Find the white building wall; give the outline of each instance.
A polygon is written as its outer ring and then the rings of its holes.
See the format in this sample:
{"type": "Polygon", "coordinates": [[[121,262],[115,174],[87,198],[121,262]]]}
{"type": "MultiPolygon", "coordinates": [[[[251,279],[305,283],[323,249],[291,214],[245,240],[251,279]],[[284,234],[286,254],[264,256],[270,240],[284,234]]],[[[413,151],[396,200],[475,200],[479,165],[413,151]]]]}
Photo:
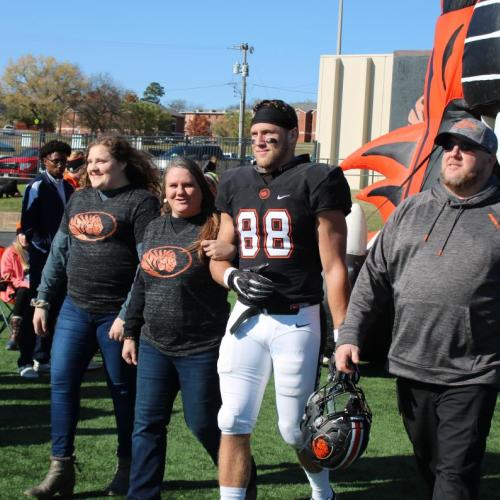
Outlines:
{"type": "MultiPolygon", "coordinates": [[[[318,143],[320,160],[332,164],[337,164],[365,143],[389,131],[393,61],[393,54],[378,55],[321,56],[320,61],[316,135],[318,143]]],[[[369,172],[351,171],[347,173],[350,184],[353,189],[358,189],[367,184],[369,172]]]]}

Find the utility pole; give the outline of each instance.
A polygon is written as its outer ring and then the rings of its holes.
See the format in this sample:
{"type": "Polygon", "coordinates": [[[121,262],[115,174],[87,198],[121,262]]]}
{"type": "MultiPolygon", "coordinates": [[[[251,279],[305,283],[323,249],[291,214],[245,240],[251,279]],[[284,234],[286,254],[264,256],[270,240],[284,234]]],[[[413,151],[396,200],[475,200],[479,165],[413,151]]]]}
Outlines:
{"type": "Polygon", "coordinates": [[[247,62],[247,52],[253,53],[254,48],[248,45],[248,43],[243,43],[233,48],[241,51],[243,55],[243,59],[241,65],[238,61],[233,67],[233,74],[241,74],[242,82],[241,86],[239,118],[239,131],[238,135],[239,145],[239,152],[240,164],[244,163],[246,152],[246,147],[244,139],[244,125],[246,102],[246,79],[249,75],[249,66],[247,62]]]}
{"type": "Polygon", "coordinates": [[[339,56],[341,55],[342,45],[342,32],[343,4],[343,0],[338,0],[339,4],[338,13],[338,20],[337,41],[337,50],[336,54],[339,56]]]}

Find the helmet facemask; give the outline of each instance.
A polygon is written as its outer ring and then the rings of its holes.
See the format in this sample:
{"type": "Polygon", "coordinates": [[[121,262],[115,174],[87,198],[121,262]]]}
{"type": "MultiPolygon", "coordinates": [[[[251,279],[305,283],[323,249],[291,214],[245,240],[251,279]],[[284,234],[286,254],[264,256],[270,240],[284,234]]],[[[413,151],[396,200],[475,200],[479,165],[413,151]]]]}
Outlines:
{"type": "Polygon", "coordinates": [[[301,426],[309,435],[306,445],[312,456],[313,461],[322,467],[334,470],[347,468],[359,458],[367,447],[372,418],[372,414],[361,389],[356,385],[359,375],[338,374],[331,372],[327,383],[309,397],[301,426]]]}

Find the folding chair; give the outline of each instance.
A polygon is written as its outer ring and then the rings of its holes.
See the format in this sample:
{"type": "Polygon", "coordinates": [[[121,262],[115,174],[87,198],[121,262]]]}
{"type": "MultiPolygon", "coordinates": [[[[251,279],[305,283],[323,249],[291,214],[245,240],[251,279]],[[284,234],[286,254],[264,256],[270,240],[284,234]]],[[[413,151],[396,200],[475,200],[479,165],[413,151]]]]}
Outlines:
{"type": "MultiPolygon", "coordinates": [[[[10,320],[12,316],[14,308],[14,302],[12,299],[4,300],[7,298],[5,293],[9,285],[9,280],[6,280],[0,277],[0,333],[7,329],[9,336],[11,335],[10,320]]],[[[0,246],[0,261],[6,247],[0,246]]]]}
{"type": "MultiPolygon", "coordinates": [[[[5,302],[0,299],[0,315],[1,319],[0,324],[0,333],[2,333],[6,328],[10,336],[11,332],[12,333],[10,325],[10,320],[13,314],[14,306],[14,302],[5,302]]],[[[3,285],[0,281],[0,287],[3,285]]]]}

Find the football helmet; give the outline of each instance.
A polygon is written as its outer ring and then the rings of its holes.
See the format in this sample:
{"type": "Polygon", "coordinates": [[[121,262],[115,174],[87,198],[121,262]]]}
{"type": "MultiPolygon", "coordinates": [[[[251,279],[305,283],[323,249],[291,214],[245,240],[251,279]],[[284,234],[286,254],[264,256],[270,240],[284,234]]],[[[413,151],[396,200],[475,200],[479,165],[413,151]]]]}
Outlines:
{"type": "Polygon", "coordinates": [[[367,447],[372,418],[372,414],[361,389],[356,384],[359,379],[359,371],[351,375],[336,372],[331,365],[327,383],[309,397],[301,425],[302,429],[308,436],[305,448],[309,450],[312,460],[321,467],[333,470],[346,469],[360,457],[367,447]]]}

